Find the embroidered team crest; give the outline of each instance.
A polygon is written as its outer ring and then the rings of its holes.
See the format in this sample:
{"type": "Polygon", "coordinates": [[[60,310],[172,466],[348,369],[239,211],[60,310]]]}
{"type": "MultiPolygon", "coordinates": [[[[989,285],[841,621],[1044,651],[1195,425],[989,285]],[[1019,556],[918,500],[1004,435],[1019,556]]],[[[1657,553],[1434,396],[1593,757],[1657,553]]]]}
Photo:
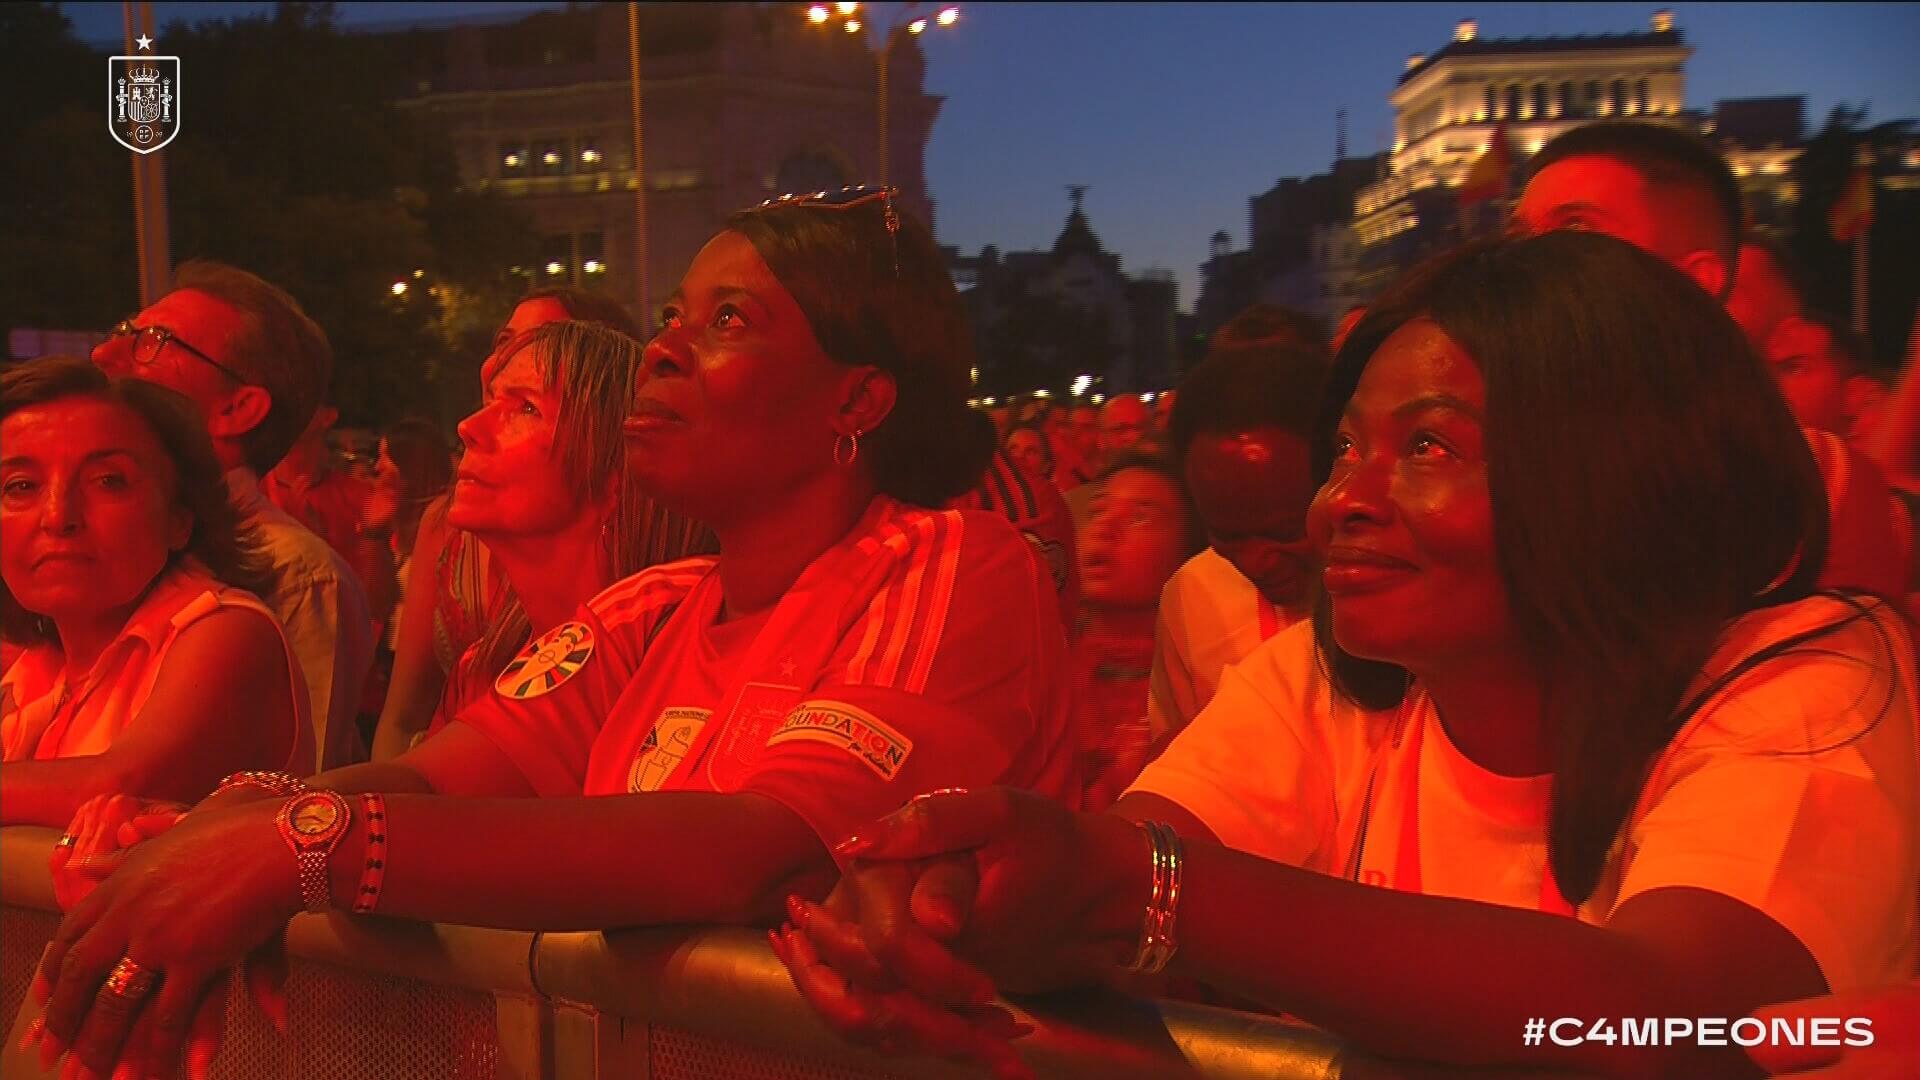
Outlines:
{"type": "MultiPolygon", "coordinates": [[[[176,56],[134,55],[109,56],[108,102],[107,115],[110,134],[121,145],[139,154],[149,154],[167,145],[178,134],[181,114],[181,60],[176,56]]],[[[152,39],[141,37],[140,48],[151,49],[152,39]]]]}
{"type": "Polygon", "coordinates": [[[868,713],[845,703],[826,700],[806,701],[794,709],[767,742],[768,746],[794,740],[818,741],[842,748],[856,756],[883,779],[893,780],[903,766],[913,747],[912,741],[868,713]]]}
{"type": "Polygon", "coordinates": [[[583,667],[594,651],[595,641],[591,628],[582,622],[568,622],[562,624],[528,646],[502,670],[495,683],[496,692],[517,700],[541,696],[564,684],[583,667]]]}
{"type": "Polygon", "coordinates": [[[695,740],[710,718],[712,710],[690,707],[667,707],[660,715],[637,753],[629,771],[628,788],[630,793],[657,791],[678,768],[692,748],[695,740]]]}

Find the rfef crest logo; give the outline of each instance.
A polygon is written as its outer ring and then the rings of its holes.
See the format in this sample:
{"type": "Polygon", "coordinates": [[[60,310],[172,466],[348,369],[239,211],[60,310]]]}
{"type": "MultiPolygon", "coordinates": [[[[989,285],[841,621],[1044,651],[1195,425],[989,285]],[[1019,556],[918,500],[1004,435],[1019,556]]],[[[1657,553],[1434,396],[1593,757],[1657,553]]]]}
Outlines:
{"type": "MultiPolygon", "coordinates": [[[[178,134],[181,112],[181,62],[178,56],[118,55],[109,58],[109,78],[108,125],[110,133],[117,142],[136,153],[147,154],[166,146],[178,134]]],[[[141,38],[141,48],[150,48],[151,39],[141,38]]]]}

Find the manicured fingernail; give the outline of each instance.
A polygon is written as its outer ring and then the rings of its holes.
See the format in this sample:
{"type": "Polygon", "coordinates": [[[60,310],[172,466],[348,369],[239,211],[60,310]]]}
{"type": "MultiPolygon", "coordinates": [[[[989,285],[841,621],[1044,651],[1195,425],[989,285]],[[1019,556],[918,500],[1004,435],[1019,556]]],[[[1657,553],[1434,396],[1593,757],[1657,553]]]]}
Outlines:
{"type": "Polygon", "coordinates": [[[23,1038],[18,1047],[18,1052],[24,1054],[32,1047],[37,1044],[44,1030],[45,1024],[44,1017],[36,1017],[28,1025],[23,1038]]]}
{"type": "Polygon", "coordinates": [[[805,901],[797,895],[789,895],[786,899],[786,905],[791,921],[795,924],[802,927],[806,926],[810,915],[805,901]]]}
{"type": "Polygon", "coordinates": [[[849,837],[834,847],[834,853],[842,858],[854,858],[871,850],[875,842],[869,838],[856,835],[849,837]]]}
{"type": "Polygon", "coordinates": [[[772,951],[777,955],[782,955],[784,948],[784,943],[778,930],[772,929],[767,931],[767,938],[772,951]]]}

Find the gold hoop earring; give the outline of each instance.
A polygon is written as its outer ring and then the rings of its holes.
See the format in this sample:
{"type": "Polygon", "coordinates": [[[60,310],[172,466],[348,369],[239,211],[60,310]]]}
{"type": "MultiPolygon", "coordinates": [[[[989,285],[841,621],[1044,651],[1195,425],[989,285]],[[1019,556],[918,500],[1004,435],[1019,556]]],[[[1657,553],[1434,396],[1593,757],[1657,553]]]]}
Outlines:
{"type": "Polygon", "coordinates": [[[841,468],[851,467],[858,455],[858,438],[860,434],[859,429],[855,429],[851,434],[842,434],[836,437],[832,452],[834,463],[841,468]],[[843,442],[848,448],[843,456],[842,449],[843,442]]]}

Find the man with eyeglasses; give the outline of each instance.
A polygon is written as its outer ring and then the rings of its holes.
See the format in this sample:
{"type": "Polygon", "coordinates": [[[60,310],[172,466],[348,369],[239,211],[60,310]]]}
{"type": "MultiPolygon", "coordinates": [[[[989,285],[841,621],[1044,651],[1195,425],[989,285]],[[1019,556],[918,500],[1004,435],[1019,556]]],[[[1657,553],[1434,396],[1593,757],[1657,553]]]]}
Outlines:
{"type": "Polygon", "coordinates": [[[267,499],[259,483],[303,433],[331,378],[332,354],[324,333],[284,291],[245,271],[210,261],[190,261],[177,268],[175,289],[133,318],[120,323],[92,355],[95,364],[113,376],[140,378],[180,392],[198,404],[226,476],[231,497],[246,523],[255,529],[279,581],[272,595],[261,597],[282,621],[305,675],[311,701],[319,771],[366,758],[355,720],[363,683],[372,665],[375,643],[367,597],[353,570],[329,545],[267,499]]]}

